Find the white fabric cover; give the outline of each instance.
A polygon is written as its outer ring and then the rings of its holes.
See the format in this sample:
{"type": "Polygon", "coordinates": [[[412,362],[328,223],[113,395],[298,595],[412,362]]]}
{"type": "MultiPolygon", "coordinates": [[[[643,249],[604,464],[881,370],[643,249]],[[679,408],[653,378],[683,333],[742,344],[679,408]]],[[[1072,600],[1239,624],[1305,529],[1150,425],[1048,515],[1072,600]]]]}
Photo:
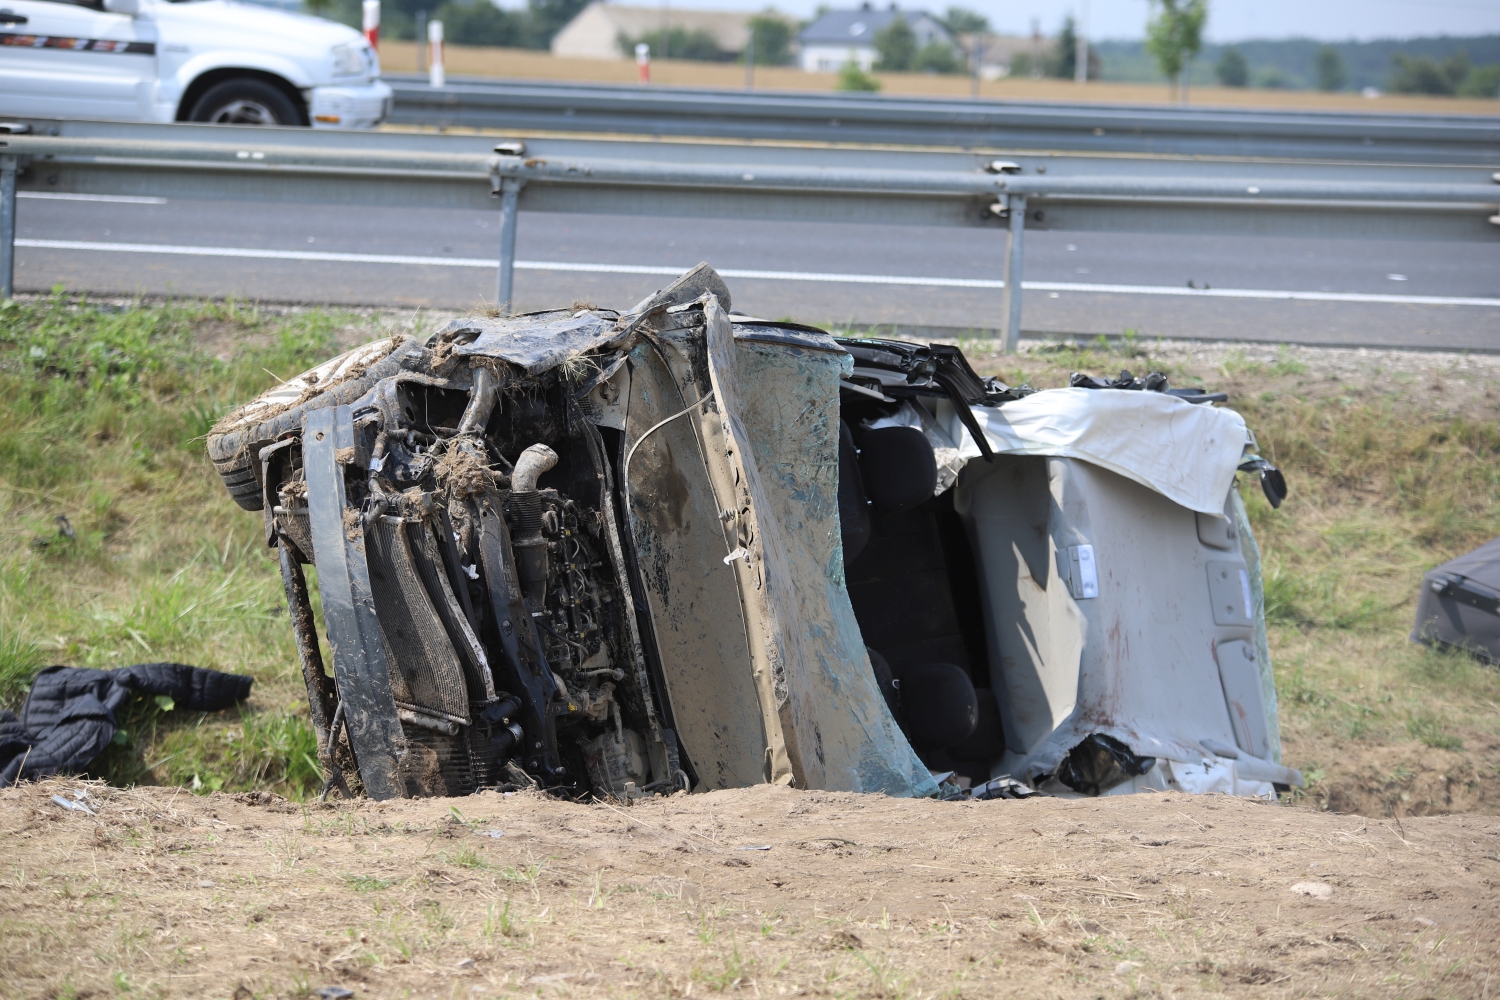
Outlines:
{"type": "MultiPolygon", "coordinates": [[[[997,407],[975,406],[973,411],[995,453],[1076,458],[1134,480],[1190,510],[1223,517],[1225,499],[1250,436],[1243,418],[1233,410],[1192,403],[1157,391],[1095,390],[1071,387],[1041,391],[997,407]]],[[[964,461],[978,457],[981,450],[956,418],[947,429],[964,461]]]]}

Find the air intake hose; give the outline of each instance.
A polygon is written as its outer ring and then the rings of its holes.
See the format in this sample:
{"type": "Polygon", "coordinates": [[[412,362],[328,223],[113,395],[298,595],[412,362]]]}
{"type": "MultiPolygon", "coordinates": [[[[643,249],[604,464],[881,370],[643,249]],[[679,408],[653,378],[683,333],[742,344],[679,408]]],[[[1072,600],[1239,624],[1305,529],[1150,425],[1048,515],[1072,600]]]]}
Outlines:
{"type": "Polygon", "coordinates": [[[538,443],[527,448],[516,461],[511,477],[512,491],[508,507],[518,575],[528,607],[533,611],[541,610],[544,605],[549,566],[547,542],[541,534],[543,503],[536,484],[539,477],[557,464],[558,455],[547,445],[538,443]]]}

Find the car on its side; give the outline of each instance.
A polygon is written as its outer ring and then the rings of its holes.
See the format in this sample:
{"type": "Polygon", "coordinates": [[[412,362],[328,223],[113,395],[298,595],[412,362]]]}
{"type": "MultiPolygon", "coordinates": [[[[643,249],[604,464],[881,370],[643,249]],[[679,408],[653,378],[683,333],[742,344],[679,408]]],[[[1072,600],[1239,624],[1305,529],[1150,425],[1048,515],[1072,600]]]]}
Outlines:
{"type": "Polygon", "coordinates": [[[392,90],[379,79],[379,58],[360,32],[324,19],[226,0],[0,0],[0,114],[16,117],[359,128],[374,127],[388,114],[392,90]]]}
{"type": "Polygon", "coordinates": [[[1280,473],[1253,453],[1253,436],[1223,394],[1170,386],[1160,373],[1105,381],[1077,374],[1068,387],[1039,391],[979,377],[955,346],[834,337],[814,328],[731,313],[729,288],[705,263],[625,312],[578,306],[513,317],[467,316],[422,339],[394,337],[361,346],[271,390],[226,416],[208,433],[207,450],[232,498],[263,516],[266,543],[277,549],[328,788],[380,798],[540,787],[558,795],[623,798],[771,782],[825,790],[988,798],[1175,790],[1271,797],[1303,779],[1282,763],[1256,546],[1234,478],[1256,472],[1273,506],[1287,493],[1280,473]],[[314,585],[328,639],[318,634],[314,585]]]}

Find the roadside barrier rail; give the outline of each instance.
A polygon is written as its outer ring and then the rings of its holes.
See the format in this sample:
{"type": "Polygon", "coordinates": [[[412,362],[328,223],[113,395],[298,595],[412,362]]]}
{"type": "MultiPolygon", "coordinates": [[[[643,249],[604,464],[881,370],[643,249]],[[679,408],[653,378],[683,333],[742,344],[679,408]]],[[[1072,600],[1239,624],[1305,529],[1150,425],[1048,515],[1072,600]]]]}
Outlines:
{"type": "Polygon", "coordinates": [[[419,75],[384,74],[394,91],[393,124],[562,132],[857,143],[908,146],[950,146],[999,150],[1048,150],[1131,154],[1285,158],[1500,166],[1500,105],[1493,116],[1441,115],[1028,102],[916,96],[666,87],[508,79],[451,78],[439,89],[419,75]]]}
{"type": "Polygon", "coordinates": [[[1476,167],[1235,161],[1049,154],[1003,160],[973,153],[550,138],[503,141],[486,136],[27,120],[0,124],[0,293],[12,294],[16,189],[72,193],[496,210],[501,214],[496,302],[505,310],[512,301],[517,217],[521,210],[584,213],[990,227],[1006,232],[1002,316],[1006,350],[1014,350],[1019,335],[1024,234],[1027,229],[1280,235],[1485,241],[1500,239],[1500,174],[1476,167]]]}

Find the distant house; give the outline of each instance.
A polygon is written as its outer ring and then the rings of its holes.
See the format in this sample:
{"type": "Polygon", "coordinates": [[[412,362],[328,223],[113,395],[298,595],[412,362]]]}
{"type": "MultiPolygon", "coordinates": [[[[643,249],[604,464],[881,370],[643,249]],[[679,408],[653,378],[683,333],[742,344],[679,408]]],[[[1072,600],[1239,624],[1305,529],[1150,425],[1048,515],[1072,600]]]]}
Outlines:
{"type": "Polygon", "coordinates": [[[825,11],[799,34],[801,69],[810,72],[835,72],[852,61],[868,72],[879,57],[874,42],[877,35],[899,17],[905,20],[915,35],[918,48],[936,40],[954,46],[954,40],[940,21],[923,11],[901,10],[894,4],[884,10],[875,10],[869,2],[857,9],[825,11]]]}
{"type": "Polygon", "coordinates": [[[550,48],[555,56],[586,58],[617,59],[626,57],[618,43],[619,37],[634,38],[665,30],[680,29],[689,33],[704,32],[713,38],[721,51],[728,53],[743,52],[749,37],[749,20],[755,13],[707,10],[695,10],[666,6],[638,7],[609,4],[595,1],[586,7],[554,36],[550,48]]]}

